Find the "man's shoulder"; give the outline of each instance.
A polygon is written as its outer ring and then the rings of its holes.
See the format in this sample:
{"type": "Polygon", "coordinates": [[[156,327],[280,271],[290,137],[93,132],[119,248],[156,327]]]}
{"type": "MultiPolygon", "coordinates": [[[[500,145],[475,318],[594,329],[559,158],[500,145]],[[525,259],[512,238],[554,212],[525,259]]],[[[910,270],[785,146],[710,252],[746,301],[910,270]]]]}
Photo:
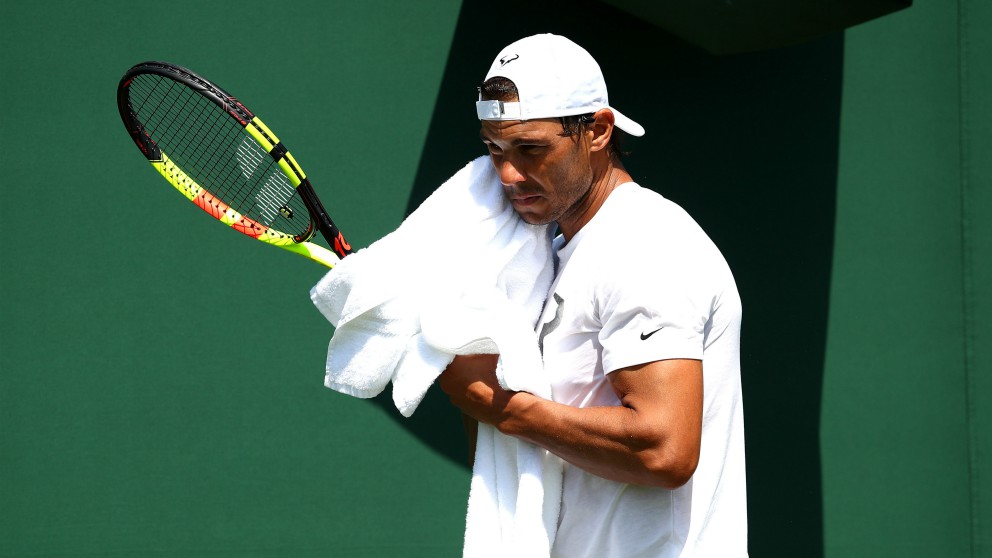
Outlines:
{"type": "Polygon", "coordinates": [[[596,254],[595,258],[609,270],[609,275],[640,274],[669,275],[673,269],[678,269],[678,275],[691,282],[703,281],[708,284],[713,280],[723,281],[729,274],[729,268],[720,250],[693,217],[680,206],[657,192],[629,182],[617,188],[613,193],[615,203],[604,205],[603,219],[589,233],[590,241],[586,248],[596,254]]]}
{"type": "Polygon", "coordinates": [[[635,182],[629,182],[618,187],[613,191],[602,209],[605,219],[621,224],[621,228],[636,228],[640,224],[647,223],[655,225],[680,226],[688,222],[695,224],[695,222],[683,208],[657,191],[645,187],[635,182]]]}
{"type": "Polygon", "coordinates": [[[690,214],[679,205],[658,192],[631,182],[622,185],[615,190],[594,219],[596,225],[590,236],[595,236],[606,243],[636,243],[639,248],[665,251],[696,250],[703,244],[711,244],[710,239],[690,214]]]}

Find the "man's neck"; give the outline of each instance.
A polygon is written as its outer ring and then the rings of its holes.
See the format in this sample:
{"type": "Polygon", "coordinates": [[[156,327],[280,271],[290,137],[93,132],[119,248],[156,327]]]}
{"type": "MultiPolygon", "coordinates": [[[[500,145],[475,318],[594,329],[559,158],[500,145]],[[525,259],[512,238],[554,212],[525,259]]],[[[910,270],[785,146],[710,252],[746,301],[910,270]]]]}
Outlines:
{"type": "Polygon", "coordinates": [[[559,229],[564,237],[566,243],[594,217],[609,196],[619,185],[632,181],[632,178],[621,163],[611,159],[602,172],[595,176],[583,205],[582,211],[567,222],[563,221],[558,223],[559,229]]]}

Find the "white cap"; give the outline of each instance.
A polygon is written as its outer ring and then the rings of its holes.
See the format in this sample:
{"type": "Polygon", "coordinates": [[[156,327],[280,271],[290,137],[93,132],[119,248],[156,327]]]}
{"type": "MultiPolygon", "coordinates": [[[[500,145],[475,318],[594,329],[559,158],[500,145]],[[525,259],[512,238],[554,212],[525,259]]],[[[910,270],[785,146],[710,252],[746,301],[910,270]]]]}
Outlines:
{"type": "Polygon", "coordinates": [[[644,128],[609,105],[606,85],[601,69],[595,60],[586,50],[564,37],[551,34],[539,34],[519,40],[506,47],[498,54],[486,76],[486,80],[498,76],[511,80],[518,90],[519,102],[486,101],[480,100],[476,103],[479,120],[525,120],[566,116],[592,113],[608,107],[615,115],[615,126],[634,136],[643,136],[644,128]]]}

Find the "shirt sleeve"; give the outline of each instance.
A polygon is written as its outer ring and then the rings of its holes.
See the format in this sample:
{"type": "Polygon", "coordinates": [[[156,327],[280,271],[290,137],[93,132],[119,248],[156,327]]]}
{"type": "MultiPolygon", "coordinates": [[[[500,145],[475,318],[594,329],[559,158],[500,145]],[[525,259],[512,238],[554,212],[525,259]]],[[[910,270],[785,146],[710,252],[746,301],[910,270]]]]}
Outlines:
{"type": "Polygon", "coordinates": [[[666,359],[690,359],[703,360],[704,328],[709,317],[712,300],[701,291],[699,284],[690,277],[668,274],[652,265],[647,269],[612,273],[610,279],[600,282],[600,292],[596,293],[598,318],[602,326],[598,337],[603,349],[603,369],[606,374],[625,367],[666,359]]]}

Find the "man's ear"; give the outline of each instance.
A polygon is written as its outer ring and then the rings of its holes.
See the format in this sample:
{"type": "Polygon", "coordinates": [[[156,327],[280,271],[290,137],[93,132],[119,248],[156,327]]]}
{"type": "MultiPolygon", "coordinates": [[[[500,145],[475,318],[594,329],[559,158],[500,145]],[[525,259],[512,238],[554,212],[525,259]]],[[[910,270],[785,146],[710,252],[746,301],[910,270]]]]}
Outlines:
{"type": "Polygon", "coordinates": [[[592,133],[592,139],[590,147],[593,152],[604,150],[609,145],[614,127],[615,117],[611,110],[603,108],[599,110],[593,115],[594,121],[589,128],[592,133]]]}

